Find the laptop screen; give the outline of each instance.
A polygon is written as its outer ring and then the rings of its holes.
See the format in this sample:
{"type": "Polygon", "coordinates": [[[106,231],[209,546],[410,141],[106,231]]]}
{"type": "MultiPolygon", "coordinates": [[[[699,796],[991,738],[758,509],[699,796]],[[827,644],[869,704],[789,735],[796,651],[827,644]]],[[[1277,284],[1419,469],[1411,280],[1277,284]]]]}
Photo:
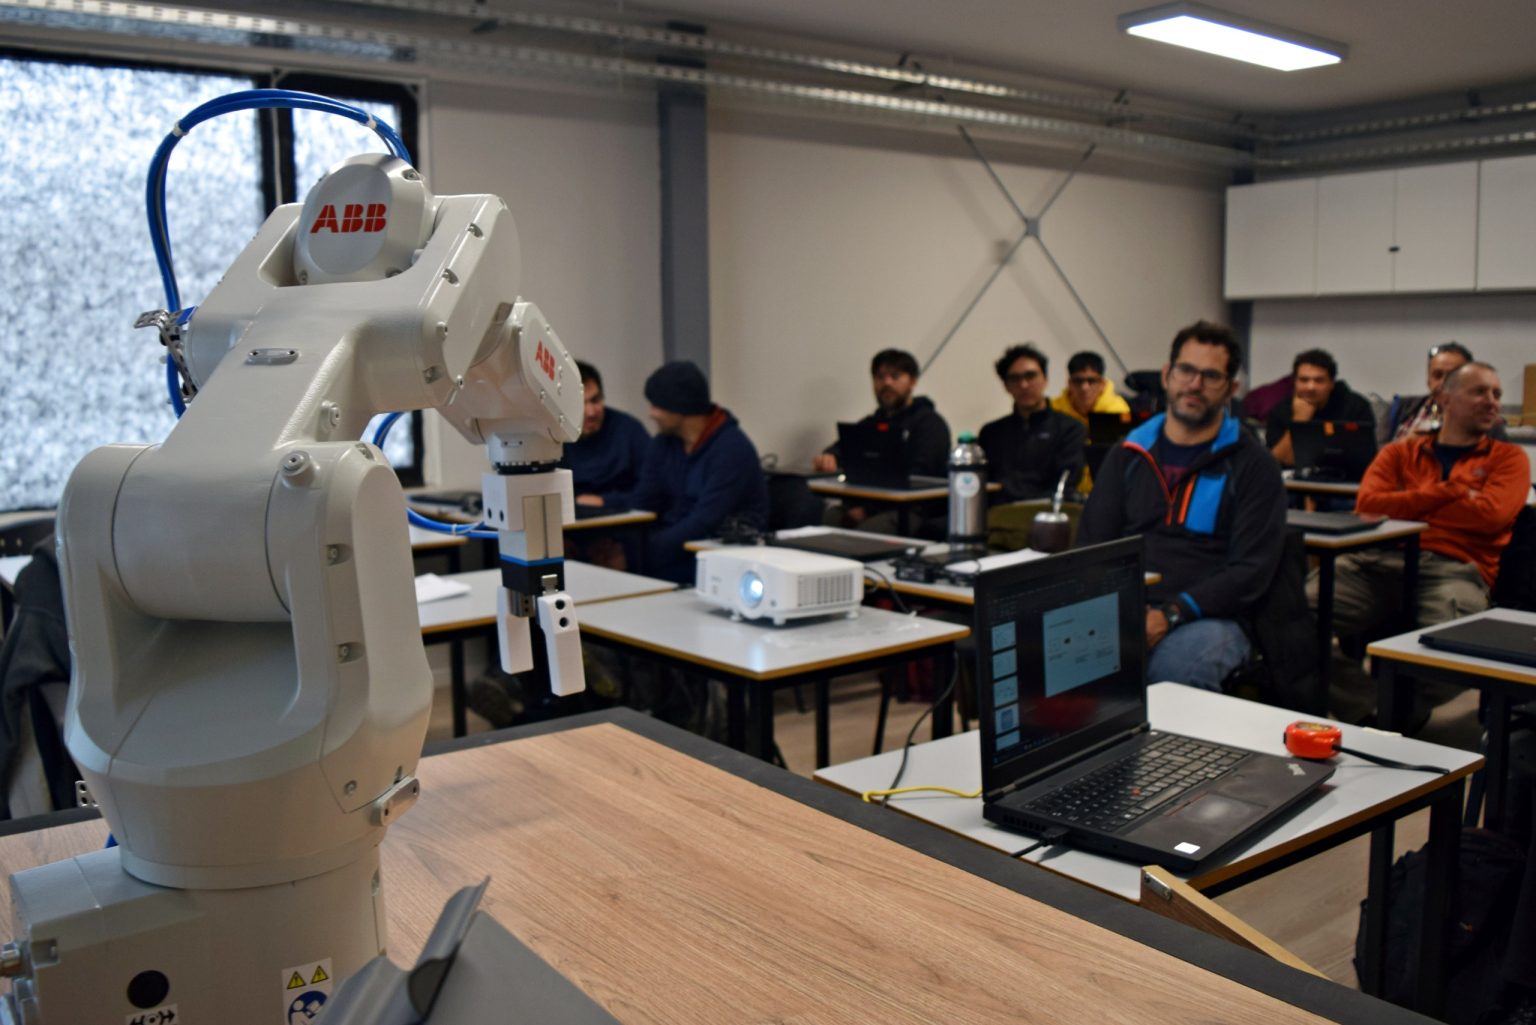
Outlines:
{"type": "Polygon", "coordinates": [[[986,571],[977,576],[974,610],[984,793],[989,794],[1020,779],[1051,768],[1145,722],[1145,609],[1142,540],[1135,537],[986,571]]]}

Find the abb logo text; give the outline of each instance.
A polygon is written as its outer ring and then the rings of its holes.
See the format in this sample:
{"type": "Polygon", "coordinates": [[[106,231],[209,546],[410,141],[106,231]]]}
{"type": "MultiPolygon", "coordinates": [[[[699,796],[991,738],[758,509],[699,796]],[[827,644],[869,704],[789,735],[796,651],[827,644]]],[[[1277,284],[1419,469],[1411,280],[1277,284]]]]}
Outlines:
{"type": "Polygon", "coordinates": [[[383,230],[386,225],[387,205],[380,203],[369,203],[365,208],[363,204],[350,203],[344,205],[339,218],[334,204],[327,204],[322,207],[310,230],[311,235],[326,230],[336,233],[375,233],[383,230]]]}
{"type": "Polygon", "coordinates": [[[551,381],[555,380],[555,360],[551,352],[540,341],[537,345],[535,356],[535,361],[551,381]]]}

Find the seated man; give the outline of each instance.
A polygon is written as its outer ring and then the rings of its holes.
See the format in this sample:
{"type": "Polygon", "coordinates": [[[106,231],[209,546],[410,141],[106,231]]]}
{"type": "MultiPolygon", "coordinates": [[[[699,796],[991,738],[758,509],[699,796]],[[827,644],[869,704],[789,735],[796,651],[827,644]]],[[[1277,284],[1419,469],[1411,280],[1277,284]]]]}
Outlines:
{"type": "MultiPolygon", "coordinates": [[[[872,385],[878,408],[858,423],[899,432],[906,446],[908,473],[912,475],[945,476],[950,448],[950,433],[946,422],[928,398],[913,394],[920,376],[918,364],[912,354],[896,349],[885,349],[874,355],[871,364],[872,385]]],[[[872,522],[868,508],[854,504],[828,510],[832,524],[890,533],[895,531],[896,513],[881,514],[872,522]]],[[[813,468],[819,472],[839,471],[839,444],[833,443],[814,459],[813,468]]]]}
{"type": "MultiPolygon", "coordinates": [[[[1401,440],[1421,434],[1433,434],[1441,427],[1443,399],[1441,389],[1447,375],[1474,359],[1469,349],[1459,343],[1453,341],[1428,349],[1427,380],[1428,393],[1424,395],[1394,397],[1378,436],[1379,443],[1401,440]]],[[[1501,421],[1495,427],[1491,436],[1498,440],[1508,440],[1504,425],[1501,421]]]]}
{"type": "Polygon", "coordinates": [[[1280,402],[1270,411],[1266,424],[1265,443],[1282,466],[1290,467],[1295,465],[1290,428],[1292,422],[1317,421],[1347,421],[1369,424],[1374,432],[1375,422],[1371,406],[1365,398],[1354,393],[1345,382],[1337,378],[1337,364],[1331,355],[1320,349],[1311,349],[1298,354],[1293,362],[1293,393],[1290,402],[1280,402]]]}
{"type": "MultiPolygon", "coordinates": [[[[1087,425],[1089,413],[1130,414],[1130,408],[1125,399],[1116,393],[1114,382],[1105,377],[1105,365],[1102,357],[1092,351],[1083,351],[1073,355],[1068,362],[1069,384],[1058,396],[1051,400],[1051,407],[1058,412],[1071,417],[1087,425]]],[[[1076,489],[1085,495],[1091,491],[1091,472],[1086,466],[1076,489]]]]}
{"type": "Polygon", "coordinates": [[[1052,496],[1064,472],[1070,489],[1081,479],[1086,461],[1086,417],[1074,418],[1052,408],[1048,402],[1048,359],[1030,343],[1009,347],[993,367],[1014,404],[1011,414],[982,426],[978,440],[987,457],[987,478],[1002,485],[1000,501],[1015,501],[1052,496]]]}
{"type": "Polygon", "coordinates": [[[565,445],[560,465],[572,471],[574,489],[577,495],[596,495],[631,490],[638,481],[641,465],[650,443],[650,436],[636,418],[620,410],[606,407],[602,378],[597,368],[585,362],[577,361],[584,394],[582,433],[576,442],[565,445]]]}
{"type": "Polygon", "coordinates": [[[646,538],[645,573],[686,584],[694,581],[694,555],[683,548],[685,541],[718,536],[729,520],[761,529],[766,526],[768,514],[767,488],[756,450],[731,414],[711,401],[708,384],[701,370],[691,362],[677,361],[663,365],[647,379],[644,390],[658,434],[651,440],[636,487],[632,491],[579,496],[579,504],[654,511],[659,519],[646,538]]]}
{"type": "MultiPolygon", "coordinates": [[[[1421,536],[1417,592],[1412,598],[1418,627],[1445,622],[1486,608],[1501,554],[1530,489],[1530,464],[1520,447],[1491,437],[1500,417],[1501,384],[1496,370],[1486,363],[1469,362],[1450,374],[1442,384],[1443,421],[1437,433],[1418,435],[1382,448],[1363,477],[1355,510],[1430,524],[1421,536]]],[[[1340,637],[1378,630],[1401,614],[1403,557],[1401,551],[1372,549],[1342,556],[1337,563],[1334,598],[1334,624],[1340,637]]],[[[1349,721],[1360,721],[1373,711],[1375,688],[1356,663],[1335,667],[1331,697],[1335,714],[1349,721]]],[[[1420,685],[1416,692],[1416,720],[1427,716],[1430,707],[1454,696],[1458,689],[1420,685]]],[[[1317,583],[1309,581],[1309,597],[1315,601],[1317,583]]]]}
{"type": "Polygon", "coordinates": [[[1161,581],[1147,589],[1148,680],[1180,682],[1212,690],[1247,659],[1251,645],[1242,625],[1263,597],[1278,566],[1283,544],[1285,497],[1279,469],[1261,444],[1226,412],[1241,364],[1241,350],[1229,328],[1202,321],[1178,331],[1163,373],[1169,409],[1138,427],[1106,456],[1082,516],[1076,543],[1086,545],[1138,534],[1145,538],[1147,569],[1161,574],[1161,581]]]}

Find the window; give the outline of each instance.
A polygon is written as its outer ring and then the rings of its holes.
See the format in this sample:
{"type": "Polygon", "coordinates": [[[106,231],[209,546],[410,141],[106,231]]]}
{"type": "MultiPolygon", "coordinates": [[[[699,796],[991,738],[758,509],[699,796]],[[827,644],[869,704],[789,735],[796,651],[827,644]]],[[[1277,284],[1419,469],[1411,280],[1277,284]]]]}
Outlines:
{"type": "MultiPolygon", "coordinates": [[[[91,448],[114,442],[152,443],[163,439],[175,421],[165,395],[162,350],[153,331],[132,328],[137,313],[162,307],[164,299],[149,243],[142,197],[149,160],[170,125],[202,101],[271,82],[221,72],[49,58],[0,52],[0,133],[11,142],[0,194],[7,216],[0,220],[0,345],[7,368],[0,381],[0,510],[54,507],[72,468],[91,448]]],[[[206,121],[172,155],[168,181],[168,213],[183,301],[192,305],[206,296],[280,196],[292,202],[294,178],[312,183],[322,169],[376,138],[366,128],[336,117],[306,112],[303,119],[244,112],[206,121]],[[272,182],[274,165],[286,182],[272,182]]],[[[313,81],[297,87],[359,101],[400,129],[408,145],[413,145],[415,110],[406,89],[335,80],[313,81]]],[[[407,484],[421,483],[419,414],[396,426],[386,453],[407,484]]]]}

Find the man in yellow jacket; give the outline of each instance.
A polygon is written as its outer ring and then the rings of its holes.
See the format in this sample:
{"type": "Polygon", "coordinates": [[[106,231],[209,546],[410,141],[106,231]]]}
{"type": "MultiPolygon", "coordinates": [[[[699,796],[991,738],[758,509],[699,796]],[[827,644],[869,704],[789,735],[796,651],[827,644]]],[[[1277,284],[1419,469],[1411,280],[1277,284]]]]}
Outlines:
{"type": "MultiPolygon", "coordinates": [[[[1105,376],[1105,365],[1102,357],[1092,351],[1081,351],[1072,356],[1068,364],[1069,377],[1067,385],[1060,394],[1051,400],[1051,407],[1057,411],[1087,424],[1089,413],[1129,414],[1130,408],[1125,399],[1116,393],[1114,383],[1105,376]]],[[[1091,473],[1086,466],[1077,489],[1086,495],[1091,489],[1091,473]]]]}

